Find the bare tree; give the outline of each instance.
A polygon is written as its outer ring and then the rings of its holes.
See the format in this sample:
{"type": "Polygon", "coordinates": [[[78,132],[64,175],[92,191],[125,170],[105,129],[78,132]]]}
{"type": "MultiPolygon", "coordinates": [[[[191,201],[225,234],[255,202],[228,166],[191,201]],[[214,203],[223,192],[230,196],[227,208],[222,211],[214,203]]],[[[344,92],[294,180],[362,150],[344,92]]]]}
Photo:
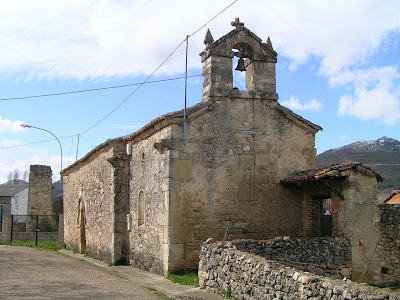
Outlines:
{"type": "Polygon", "coordinates": [[[20,173],[18,169],[16,167],[13,172],[13,181],[14,185],[16,183],[18,183],[20,177],[20,173]]]}
{"type": "Polygon", "coordinates": [[[27,182],[28,180],[28,178],[29,174],[27,170],[26,170],[23,175],[23,181],[27,182]]]}
{"type": "Polygon", "coordinates": [[[13,174],[12,171],[9,171],[8,178],[8,183],[12,183],[13,174]]]}

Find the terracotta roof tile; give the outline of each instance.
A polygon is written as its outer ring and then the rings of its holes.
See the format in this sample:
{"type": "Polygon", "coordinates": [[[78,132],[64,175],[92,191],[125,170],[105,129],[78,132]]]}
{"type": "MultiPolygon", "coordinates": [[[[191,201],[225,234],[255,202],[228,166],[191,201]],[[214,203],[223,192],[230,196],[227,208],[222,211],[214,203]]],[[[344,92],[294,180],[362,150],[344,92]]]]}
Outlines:
{"type": "Polygon", "coordinates": [[[400,190],[394,190],[390,196],[383,201],[385,203],[387,203],[394,198],[395,198],[394,201],[396,198],[396,202],[395,200],[394,203],[400,203],[400,200],[397,200],[398,199],[400,198],[400,190]]]}
{"type": "Polygon", "coordinates": [[[346,161],[346,162],[340,164],[336,164],[329,167],[325,167],[317,169],[311,169],[290,174],[280,182],[285,183],[293,183],[309,181],[314,181],[319,180],[324,178],[343,177],[348,175],[341,172],[354,169],[366,175],[371,176],[375,176],[378,181],[383,181],[383,177],[381,176],[369,167],[363,165],[359,162],[346,161]]]}

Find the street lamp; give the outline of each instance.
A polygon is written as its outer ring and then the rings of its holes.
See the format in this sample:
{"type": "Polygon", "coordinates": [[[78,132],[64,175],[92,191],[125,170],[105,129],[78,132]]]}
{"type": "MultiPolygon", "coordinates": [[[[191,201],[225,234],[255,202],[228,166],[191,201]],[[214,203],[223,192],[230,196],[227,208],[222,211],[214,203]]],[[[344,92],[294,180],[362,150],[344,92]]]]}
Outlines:
{"type": "Polygon", "coordinates": [[[36,129],[45,131],[49,133],[55,137],[59,144],[61,153],[61,168],[60,173],[62,170],[62,146],[59,140],[56,135],[55,135],[51,132],[45,129],[33,126],[26,124],[22,123],[24,124],[21,124],[21,127],[28,128],[34,128],[36,129]]]}

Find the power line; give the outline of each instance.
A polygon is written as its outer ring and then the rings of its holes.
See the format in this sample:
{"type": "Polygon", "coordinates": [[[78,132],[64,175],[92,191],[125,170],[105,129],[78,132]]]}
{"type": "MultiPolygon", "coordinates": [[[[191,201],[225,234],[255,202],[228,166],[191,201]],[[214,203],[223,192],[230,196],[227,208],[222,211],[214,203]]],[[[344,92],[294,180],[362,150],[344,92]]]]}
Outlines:
{"type": "MultiPolygon", "coordinates": [[[[176,78],[147,82],[151,77],[177,50],[184,42],[187,42],[188,38],[194,35],[215,19],[230,7],[239,0],[235,0],[193,33],[185,37],[185,38],[170,54],[144,81],[140,83],[131,84],[116,86],[93,89],[82,90],[78,91],[73,91],[58,93],[39,95],[35,95],[23,97],[6,98],[0,99],[0,101],[18,100],[25,99],[44,97],[57,96],[69,94],[88,92],[110,89],[119,88],[138,85],[136,89],[118,105],[104,117],[92,126],[87,129],[81,133],[63,137],[59,138],[62,139],[77,136],[82,137],[83,134],[89,131],[95,127],[103,121],[113,113],[145,84],[167,81],[202,76],[205,74],[188,76],[176,78]]],[[[47,140],[29,143],[23,144],[7,147],[0,148],[0,150],[13,148],[46,142],[54,140],[52,139],[47,140]]],[[[197,48],[197,46],[191,38],[193,43],[197,48]]]]}
{"type": "MultiPolygon", "coordinates": [[[[133,95],[136,91],[140,89],[155,72],[169,59],[184,42],[187,41],[188,37],[192,36],[198,32],[220,15],[230,7],[236,2],[239,0],[235,0],[207,22],[202,26],[190,35],[187,36],[172,52],[152,73],[148,76],[144,82],[139,85],[136,89],[115,108],[103,118],[95,124],[83,132],[79,133],[81,135],[87,132],[96,126],[103,121],[115,111],[133,95]]],[[[187,78],[187,76],[184,77],[187,78]]]]}
{"type": "Polygon", "coordinates": [[[199,52],[201,52],[201,50],[199,48],[190,36],[188,36],[191,41],[195,47],[196,47],[199,52]]]}
{"type": "Polygon", "coordinates": [[[225,11],[230,7],[236,2],[239,0],[236,0],[234,1],[221,11],[207,22],[202,26],[194,32],[193,33],[189,35],[189,37],[194,35],[202,29],[208,24],[211,22],[225,11]]]}
{"type": "MultiPolygon", "coordinates": [[[[80,133],[80,135],[82,135],[95,127],[103,121],[115,111],[133,95],[138,90],[145,84],[148,80],[176,51],[184,42],[187,42],[188,38],[188,37],[192,36],[198,32],[215,19],[230,7],[236,2],[239,0],[235,0],[207,22],[202,26],[190,35],[186,36],[185,38],[171,53],[150,75],[146,78],[144,82],[139,85],[136,89],[108,114],[92,126],[86,130],[80,133]]],[[[184,77],[187,79],[187,76],[184,77]]]]}
{"type": "Polygon", "coordinates": [[[121,102],[111,111],[104,117],[92,126],[79,134],[82,135],[95,127],[103,121],[108,117],[115,111],[124,103],[143,86],[158,69],[172,56],[181,45],[185,42],[186,38],[170,53],[170,54],[143,82],[127,97],[121,102]]]}
{"type": "MultiPolygon", "coordinates": [[[[28,143],[5,147],[1,147],[0,150],[9,149],[15,148],[22,147],[35,144],[43,143],[55,140],[56,139],[47,139],[49,140],[45,140],[34,142],[28,143]]],[[[181,79],[185,79],[185,77],[178,77],[174,78],[168,79],[154,81],[148,82],[147,83],[143,82],[143,83],[132,84],[130,85],[135,85],[146,84],[162,82],[176,80],[181,79]]],[[[79,138],[84,138],[80,135],[82,134],[73,134],[75,135],[71,135],[58,138],[61,139],[63,139],[77,136],[79,142],[79,138]]],[[[208,74],[206,73],[207,74],[203,74],[191,75],[186,78],[191,78],[203,76],[208,74]]],[[[39,95],[35,97],[40,97],[39,95]]]]}
{"type": "MultiPolygon", "coordinates": [[[[45,140],[34,142],[23,144],[16,145],[12,146],[4,147],[0,148],[0,150],[7,149],[16,148],[30,145],[35,144],[37,144],[52,141],[57,140],[55,139],[48,139],[46,140],[45,140]]],[[[79,134],[76,134],[72,135],[61,137],[58,139],[63,139],[73,137],[78,135],[79,134]]]]}
{"type": "MultiPolygon", "coordinates": [[[[171,78],[159,80],[144,82],[128,84],[123,85],[113,86],[98,88],[81,90],[73,91],[69,91],[57,93],[44,94],[38,95],[33,95],[21,97],[1,98],[0,97],[0,101],[20,100],[27,99],[44,97],[59,96],[63,95],[81,93],[98,91],[128,87],[146,84],[150,84],[177,80],[186,78],[184,77],[174,77],[176,78],[171,78]]],[[[194,75],[188,76],[188,78],[195,77],[203,76],[203,74],[197,74],[199,75],[194,75]]]]}

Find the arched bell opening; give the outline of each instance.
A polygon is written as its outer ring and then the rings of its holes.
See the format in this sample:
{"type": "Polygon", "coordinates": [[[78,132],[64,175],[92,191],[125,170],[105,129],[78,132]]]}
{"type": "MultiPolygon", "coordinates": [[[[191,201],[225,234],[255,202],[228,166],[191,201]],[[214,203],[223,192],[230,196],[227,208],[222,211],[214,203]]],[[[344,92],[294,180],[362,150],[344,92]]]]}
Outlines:
{"type": "Polygon", "coordinates": [[[232,47],[233,56],[232,63],[233,83],[233,87],[244,91],[248,90],[249,85],[248,81],[253,72],[252,71],[253,69],[248,67],[251,65],[254,52],[252,48],[246,43],[237,43],[232,47]]]}

